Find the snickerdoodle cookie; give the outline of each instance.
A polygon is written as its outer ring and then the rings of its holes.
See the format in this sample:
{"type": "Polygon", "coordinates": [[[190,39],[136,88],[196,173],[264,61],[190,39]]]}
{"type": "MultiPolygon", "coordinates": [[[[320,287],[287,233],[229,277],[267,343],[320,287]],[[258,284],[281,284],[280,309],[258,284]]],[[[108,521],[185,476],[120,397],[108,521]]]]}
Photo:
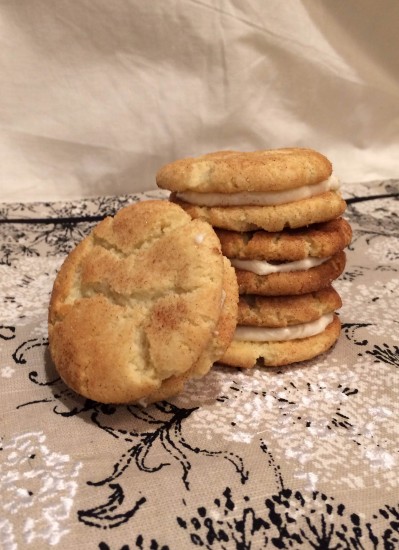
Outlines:
{"type": "Polygon", "coordinates": [[[231,366],[249,368],[256,366],[280,366],[310,359],[330,348],[336,341],[340,332],[340,323],[335,311],[341,307],[342,303],[338,294],[331,286],[320,291],[299,296],[267,297],[248,295],[240,297],[237,328],[232,342],[220,361],[231,366]]]}
{"type": "MultiPolygon", "coordinates": [[[[251,337],[246,340],[242,340],[234,339],[220,361],[223,364],[235,367],[247,368],[260,367],[271,367],[282,366],[309,360],[327,351],[335,344],[339,337],[341,327],[339,317],[335,314],[331,314],[320,321],[313,324],[309,328],[316,328],[324,327],[321,331],[309,336],[304,336],[304,332],[299,330],[296,338],[285,340],[281,339],[273,340],[268,339],[270,336],[263,341],[258,341],[251,337]]],[[[295,334],[292,330],[290,334],[295,334]]]]}
{"type": "Polygon", "coordinates": [[[332,172],[331,163],[325,156],[311,149],[297,148],[288,148],[250,152],[223,151],[192,158],[177,160],[166,165],[158,171],[156,179],[158,187],[172,191],[171,199],[184,208],[192,217],[208,221],[212,226],[237,231],[252,231],[258,229],[274,232],[289,228],[295,228],[336,218],[342,214],[346,205],[339,192],[339,182],[332,172]]]}
{"type": "Polygon", "coordinates": [[[336,290],[331,286],[326,288],[312,293],[294,296],[275,296],[241,295],[239,301],[237,322],[238,326],[256,326],[272,328],[278,328],[303,324],[315,321],[324,315],[328,314],[337,310],[343,305],[340,297],[336,290]]]}
{"type": "Polygon", "coordinates": [[[50,351],[58,372],[68,386],[85,397],[105,403],[148,403],[172,396],[181,391],[187,378],[203,376],[221,356],[230,342],[236,325],[238,290],[233,268],[222,255],[219,241],[211,226],[200,220],[192,220],[178,205],[165,201],[144,201],[122,209],[113,217],[106,218],[74,249],[63,264],[54,284],[49,311],[49,333],[50,351]]]}
{"type": "Polygon", "coordinates": [[[342,217],[331,221],[313,225],[308,228],[271,233],[261,231],[241,233],[223,230],[216,230],[222,245],[222,251],[230,260],[236,271],[240,294],[280,295],[301,294],[312,292],[326,287],[341,274],[345,266],[345,254],[343,250],[351,241],[352,232],[349,224],[342,217]]]}

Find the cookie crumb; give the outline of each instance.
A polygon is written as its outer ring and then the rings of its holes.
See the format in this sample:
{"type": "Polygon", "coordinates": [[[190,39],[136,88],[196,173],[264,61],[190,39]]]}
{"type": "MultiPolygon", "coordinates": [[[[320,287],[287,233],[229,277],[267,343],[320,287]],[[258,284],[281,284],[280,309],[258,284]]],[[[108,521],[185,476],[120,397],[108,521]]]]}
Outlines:
{"type": "Polygon", "coordinates": [[[197,244],[202,244],[205,238],[205,235],[201,233],[195,235],[194,239],[197,244]]]}

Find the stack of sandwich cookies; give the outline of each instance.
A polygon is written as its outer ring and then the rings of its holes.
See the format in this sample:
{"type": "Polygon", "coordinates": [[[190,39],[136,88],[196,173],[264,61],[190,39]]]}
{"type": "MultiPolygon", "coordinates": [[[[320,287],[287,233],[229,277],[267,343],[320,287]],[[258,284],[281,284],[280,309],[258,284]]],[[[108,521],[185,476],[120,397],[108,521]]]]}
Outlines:
{"type": "Polygon", "coordinates": [[[222,254],[219,241],[212,227],[202,220],[193,220],[178,206],[167,201],[144,201],[120,210],[114,218],[106,218],[74,249],[63,264],[54,284],[49,311],[49,334],[50,352],[59,373],[68,386],[85,397],[105,403],[139,403],[146,404],[168,398],[180,392],[188,379],[205,375],[215,361],[221,358],[232,338],[236,327],[238,290],[234,269],[222,254]]]}
{"type": "Polygon", "coordinates": [[[338,181],[332,173],[332,165],[323,155],[308,149],[284,149],[251,153],[222,152],[172,163],[160,170],[157,179],[158,186],[172,189],[171,199],[181,205],[192,217],[207,220],[214,226],[221,242],[222,250],[235,267],[240,293],[238,324],[234,339],[221,361],[226,364],[239,367],[268,366],[279,366],[309,359],[329,349],[337,341],[340,331],[340,322],[335,312],[342,304],[331,284],[342,272],[345,266],[344,248],[351,242],[351,230],[349,224],[340,217],[347,206],[340,195],[338,181]]]}

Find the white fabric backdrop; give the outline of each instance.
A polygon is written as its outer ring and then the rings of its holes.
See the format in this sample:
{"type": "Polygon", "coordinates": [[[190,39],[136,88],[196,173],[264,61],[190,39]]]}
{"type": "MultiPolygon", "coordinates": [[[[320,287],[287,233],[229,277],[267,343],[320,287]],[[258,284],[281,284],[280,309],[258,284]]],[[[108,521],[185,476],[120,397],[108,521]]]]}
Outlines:
{"type": "Polygon", "coordinates": [[[399,177],[399,2],[395,0],[211,0],[0,0],[0,201],[58,199],[133,192],[155,188],[155,173],[162,164],[180,157],[229,148],[248,150],[296,145],[313,147],[325,153],[333,162],[337,174],[346,182],[399,177]]]}

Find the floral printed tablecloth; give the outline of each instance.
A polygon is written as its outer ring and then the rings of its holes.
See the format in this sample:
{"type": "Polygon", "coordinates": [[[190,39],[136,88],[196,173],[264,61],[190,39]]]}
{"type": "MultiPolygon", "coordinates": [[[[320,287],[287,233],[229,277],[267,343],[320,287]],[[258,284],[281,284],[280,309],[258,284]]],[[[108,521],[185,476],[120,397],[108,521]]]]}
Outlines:
{"type": "Polygon", "coordinates": [[[181,397],[147,407],[103,405],[74,395],[59,379],[49,357],[46,320],[49,295],[57,269],[69,251],[99,219],[134,201],[166,196],[156,190],[142,195],[94,199],[71,203],[0,204],[0,548],[7,550],[47,548],[106,550],[175,550],[195,548],[251,550],[266,548],[339,549],[399,548],[399,342],[399,180],[344,186],[348,218],[354,230],[353,242],[347,253],[347,268],[335,285],[345,302],[340,312],[344,331],[333,350],[314,360],[293,367],[243,371],[215,366],[205,379],[191,382],[181,397]]]}

